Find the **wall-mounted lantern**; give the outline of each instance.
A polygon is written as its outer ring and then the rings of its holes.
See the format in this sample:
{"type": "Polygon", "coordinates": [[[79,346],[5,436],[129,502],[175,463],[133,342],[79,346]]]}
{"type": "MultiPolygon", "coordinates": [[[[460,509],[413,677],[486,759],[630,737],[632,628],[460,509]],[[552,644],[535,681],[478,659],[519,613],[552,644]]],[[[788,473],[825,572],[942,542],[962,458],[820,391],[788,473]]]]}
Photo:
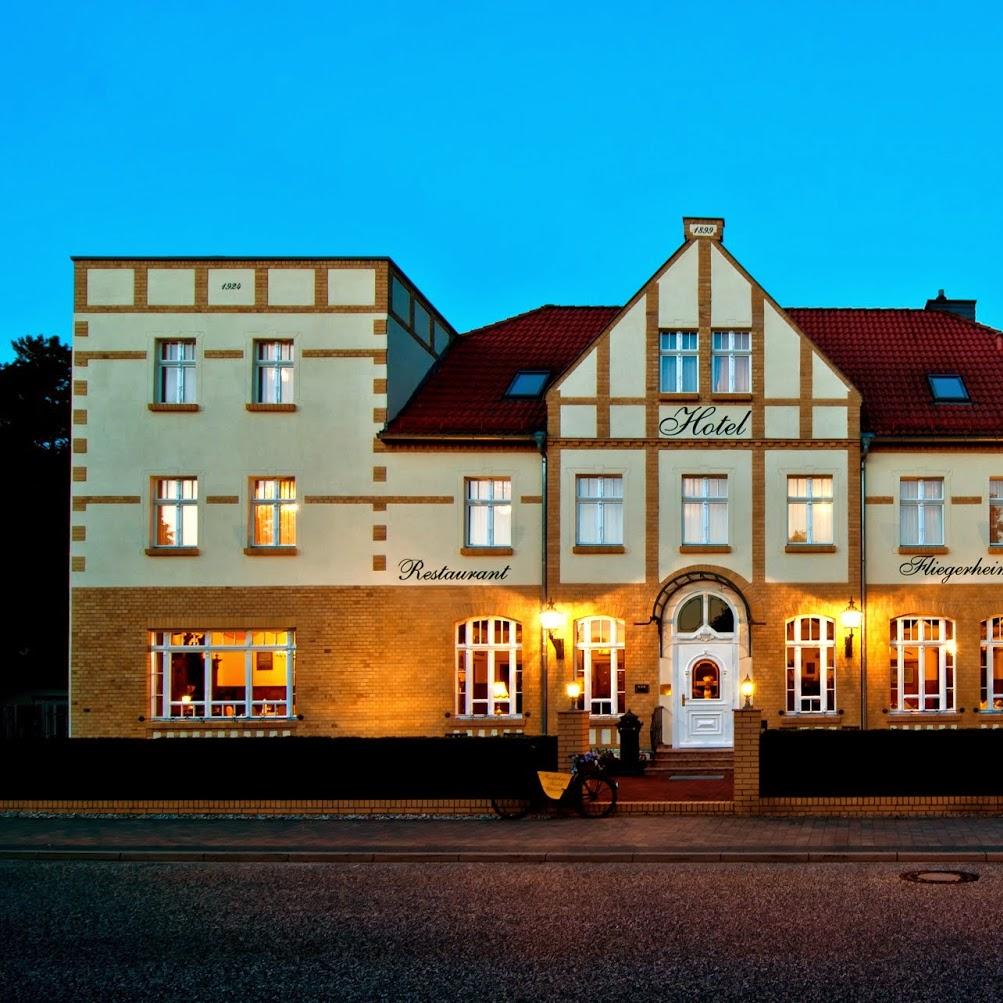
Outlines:
{"type": "Polygon", "coordinates": [[[552,598],[541,613],[540,620],[542,628],[547,631],[547,635],[554,648],[557,659],[562,660],[564,656],[564,642],[563,638],[555,636],[554,631],[563,629],[566,623],[566,615],[555,609],[552,598]]]}
{"type": "Polygon", "coordinates": [[[851,596],[848,606],[841,614],[841,625],[847,631],[844,642],[844,655],[848,659],[853,657],[853,631],[859,629],[862,623],[862,611],[856,607],[854,600],[851,596]]]}

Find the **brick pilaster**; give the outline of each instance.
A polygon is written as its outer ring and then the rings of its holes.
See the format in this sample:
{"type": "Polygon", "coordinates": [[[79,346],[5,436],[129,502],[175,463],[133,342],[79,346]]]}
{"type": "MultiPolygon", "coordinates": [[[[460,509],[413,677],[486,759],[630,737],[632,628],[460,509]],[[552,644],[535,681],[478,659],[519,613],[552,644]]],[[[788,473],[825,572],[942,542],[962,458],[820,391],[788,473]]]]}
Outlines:
{"type": "Polygon", "coordinates": [[[558,766],[561,771],[570,770],[572,756],[583,753],[589,750],[589,715],[584,711],[568,710],[558,712],[558,766]]]}
{"type": "Polygon", "coordinates": [[[758,708],[734,710],[734,802],[736,814],[757,814],[759,809],[760,738],[762,711],[758,708]]]}

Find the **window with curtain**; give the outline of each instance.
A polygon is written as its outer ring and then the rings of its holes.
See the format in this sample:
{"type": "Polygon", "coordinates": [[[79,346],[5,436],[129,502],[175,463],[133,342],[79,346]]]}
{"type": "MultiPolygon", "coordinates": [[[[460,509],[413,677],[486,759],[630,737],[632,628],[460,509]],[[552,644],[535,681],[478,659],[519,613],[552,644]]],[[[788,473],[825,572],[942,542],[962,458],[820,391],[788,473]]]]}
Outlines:
{"type": "Polygon", "coordinates": [[[296,517],[297,511],[295,478],[286,478],[253,479],[251,525],[251,542],[253,547],[275,547],[296,546],[296,517]]]}
{"type": "Polygon", "coordinates": [[[582,688],[578,703],[579,710],[587,709],[592,716],[621,715],[625,709],[625,650],[623,621],[608,617],[598,616],[579,620],[576,627],[575,671],[582,688]]]}
{"type": "Polygon", "coordinates": [[[834,543],[833,528],[833,480],[831,476],[789,476],[787,480],[788,488],[788,542],[792,544],[830,544],[834,543]]]}
{"type": "Polygon", "coordinates": [[[167,404],[194,404],[196,400],[196,378],[195,341],[190,339],[183,340],[163,340],[157,342],[156,403],[167,404]]]}
{"type": "Polygon", "coordinates": [[[619,475],[594,476],[590,475],[578,475],[576,479],[576,543],[584,545],[619,545],[623,543],[623,478],[619,475]]]}
{"type": "Polygon", "coordinates": [[[697,332],[689,331],[660,331],[660,392],[665,393],[697,393],[699,388],[698,355],[699,336],[697,332]]]}
{"type": "Polygon", "coordinates": [[[466,522],[465,545],[469,547],[511,547],[511,483],[510,479],[468,478],[466,482],[466,522]]]}
{"type": "Polygon", "coordinates": [[[1003,712],[1003,614],[981,622],[980,665],[980,710],[1003,712]]]}
{"type": "Polygon", "coordinates": [[[835,624],[832,618],[815,616],[799,616],[786,621],[786,670],[787,712],[792,714],[815,713],[830,713],[836,711],[834,658],[835,648],[835,624]]]}
{"type": "Polygon", "coordinates": [[[265,341],[255,341],[255,368],[254,399],[255,403],[268,404],[294,404],[294,348],[292,340],[281,340],[265,341]]]}
{"type": "Polygon", "coordinates": [[[954,621],[942,618],[902,617],[890,621],[890,652],[891,706],[894,711],[951,711],[955,710],[954,621]]]}
{"type": "Polygon", "coordinates": [[[989,485],[989,544],[995,546],[1003,546],[1003,478],[991,478],[989,485]]]}
{"type": "Polygon", "coordinates": [[[682,541],[684,545],[728,544],[727,477],[683,477],[682,481],[682,512],[683,524],[682,541]]]}
{"type": "Polygon", "coordinates": [[[937,546],[944,544],[944,484],[942,478],[903,478],[900,482],[900,543],[905,546],[937,546]]]}
{"type": "Polygon", "coordinates": [[[196,478],[157,478],[154,483],[154,520],[153,546],[157,548],[188,548],[198,546],[198,491],[196,478]]]}
{"type": "Polygon", "coordinates": [[[716,393],[751,393],[751,336],[749,331],[717,331],[712,333],[712,390],[716,393]]]}
{"type": "Polygon", "coordinates": [[[480,617],[469,619],[457,625],[455,653],[455,711],[458,716],[516,716],[522,713],[522,630],[520,622],[500,617],[480,617]]]}

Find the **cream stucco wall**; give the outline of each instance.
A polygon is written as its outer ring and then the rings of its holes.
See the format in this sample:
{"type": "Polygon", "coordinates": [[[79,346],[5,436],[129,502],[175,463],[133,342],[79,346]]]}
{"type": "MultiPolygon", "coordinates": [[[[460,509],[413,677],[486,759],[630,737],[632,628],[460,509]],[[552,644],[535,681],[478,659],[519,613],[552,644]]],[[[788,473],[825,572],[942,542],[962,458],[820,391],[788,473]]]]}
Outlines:
{"type": "Polygon", "coordinates": [[[595,438],[597,433],[597,409],[595,405],[561,405],[560,410],[560,428],[562,437],[569,438],[595,438]]]}
{"type": "Polygon", "coordinates": [[[812,352],[812,361],[813,396],[817,398],[844,398],[848,396],[849,390],[848,386],[837,374],[817,353],[812,352]]]}
{"type": "Polygon", "coordinates": [[[768,398],[794,398],[800,396],[800,337],[786,319],[767,301],[764,306],[764,395],[768,398]]]}
{"type": "Polygon", "coordinates": [[[711,325],[716,328],[733,327],[746,328],[752,325],[751,292],[752,288],[749,282],[722,253],[716,243],[711,243],[711,325]]]}
{"type": "Polygon", "coordinates": [[[694,241],[663,274],[658,281],[659,296],[658,311],[658,320],[660,328],[696,328],[698,324],[698,302],[697,291],[698,269],[698,246],[694,241]]]}
{"type": "Polygon", "coordinates": [[[189,306],[195,304],[195,270],[191,268],[149,268],[147,275],[148,290],[146,299],[151,306],[189,306]]]}
{"type": "Polygon", "coordinates": [[[113,269],[96,267],[88,269],[86,291],[88,303],[92,305],[132,305],[134,301],[134,270],[130,268],[113,269]]]}
{"type": "Polygon", "coordinates": [[[562,397],[595,397],[596,393],[597,359],[596,349],[592,348],[563,379],[559,388],[559,392],[562,397]]]}
{"type": "Polygon", "coordinates": [[[610,393],[612,397],[643,397],[646,391],[645,380],[645,366],[641,364],[645,357],[646,297],[641,297],[613,327],[610,332],[610,393]]]}

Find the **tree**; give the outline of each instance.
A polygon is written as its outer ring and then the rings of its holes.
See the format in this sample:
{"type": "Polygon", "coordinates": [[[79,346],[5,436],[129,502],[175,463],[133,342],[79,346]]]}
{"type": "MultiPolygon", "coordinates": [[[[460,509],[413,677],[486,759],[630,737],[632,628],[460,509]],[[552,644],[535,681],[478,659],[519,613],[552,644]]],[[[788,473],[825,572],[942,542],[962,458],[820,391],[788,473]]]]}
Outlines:
{"type": "Polygon", "coordinates": [[[65,688],[67,678],[68,620],[70,401],[71,368],[70,349],[55,337],[31,336],[14,340],[15,360],[0,366],[0,449],[7,475],[0,496],[0,526],[4,527],[4,561],[5,569],[4,630],[0,632],[0,694],[32,688],[65,688]]]}

